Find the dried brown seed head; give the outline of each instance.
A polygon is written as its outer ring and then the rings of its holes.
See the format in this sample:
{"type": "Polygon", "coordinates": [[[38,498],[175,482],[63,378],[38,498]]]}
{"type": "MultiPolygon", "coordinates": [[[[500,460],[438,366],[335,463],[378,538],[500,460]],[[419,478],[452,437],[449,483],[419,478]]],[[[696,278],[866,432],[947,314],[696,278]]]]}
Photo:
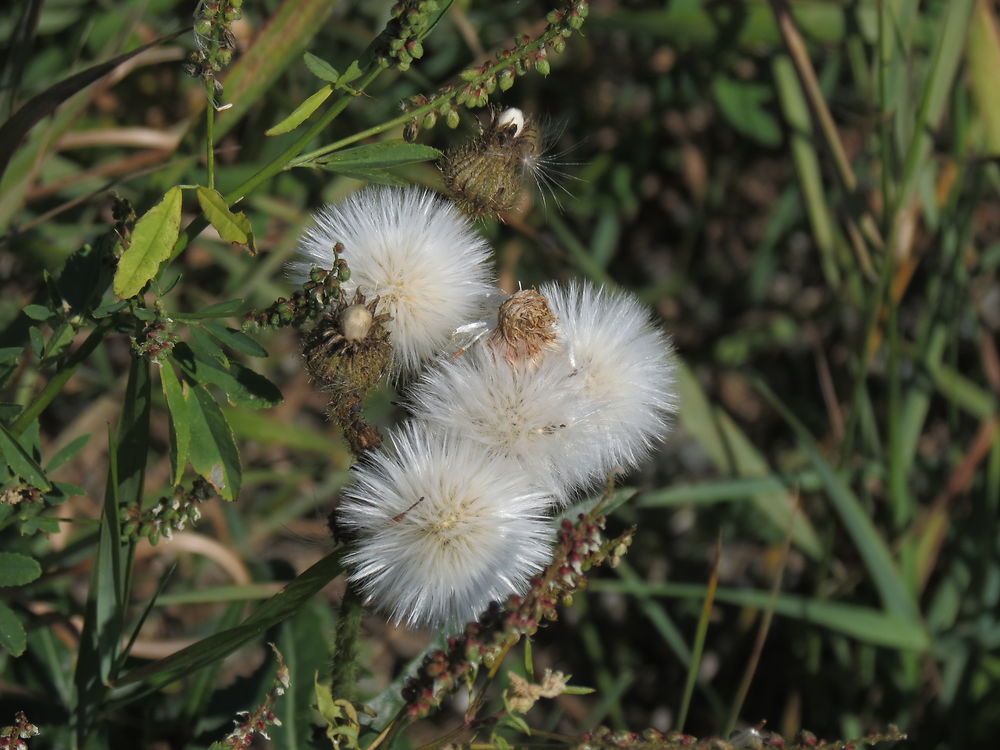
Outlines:
{"type": "Polygon", "coordinates": [[[489,344],[494,350],[512,364],[534,361],[545,349],[553,347],[557,339],[556,318],[549,307],[547,299],[535,290],[521,290],[512,295],[499,306],[497,326],[490,337],[489,344]]]}

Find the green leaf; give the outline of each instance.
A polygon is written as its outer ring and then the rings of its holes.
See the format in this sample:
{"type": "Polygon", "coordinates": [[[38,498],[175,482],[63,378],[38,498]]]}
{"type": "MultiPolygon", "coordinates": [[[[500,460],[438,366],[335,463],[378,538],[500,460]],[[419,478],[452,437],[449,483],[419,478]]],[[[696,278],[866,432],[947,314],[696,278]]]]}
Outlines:
{"type": "Polygon", "coordinates": [[[757,380],[755,386],[795,433],[800,445],[822,480],[827,496],[858,551],[886,609],[898,619],[919,623],[920,616],[915,602],[902,577],[888,546],[878,531],[865,508],[840,476],[822,456],[812,436],[804,425],[766,385],[757,380]]]}
{"type": "Polygon", "coordinates": [[[359,65],[358,61],[354,59],[339,78],[338,83],[341,85],[345,85],[350,83],[360,77],[363,72],[359,65]]]}
{"type": "MultiPolygon", "coordinates": [[[[681,405],[679,421],[701,446],[720,470],[734,477],[766,477],[774,474],[762,454],[727,414],[711,405],[693,373],[684,363],[678,362],[677,371],[678,400],[681,405]]],[[[814,559],[820,559],[824,552],[815,531],[805,514],[795,513],[790,492],[780,489],[763,489],[750,495],[752,505],[767,522],[778,539],[792,522],[792,539],[795,546],[814,559]]]]}
{"type": "Polygon", "coordinates": [[[731,126],[764,146],[773,147],[780,145],[782,137],[782,132],[775,115],[763,106],[772,100],[772,89],[769,85],[734,80],[720,75],[713,80],[712,91],[717,105],[731,126]]]}
{"type": "Polygon", "coordinates": [[[0,600],[0,646],[9,652],[13,657],[20,657],[25,651],[27,639],[25,631],[16,613],[0,600]]]}
{"type": "Polygon", "coordinates": [[[202,328],[218,341],[233,350],[248,356],[259,357],[268,357],[268,352],[256,340],[241,331],[231,328],[215,322],[205,322],[200,324],[202,328]]]}
{"type": "Polygon", "coordinates": [[[259,409],[275,406],[283,400],[280,390],[265,377],[235,362],[231,363],[226,367],[196,343],[192,341],[190,345],[183,342],[177,344],[171,354],[171,359],[178,364],[189,379],[196,383],[216,385],[224,391],[229,402],[235,405],[241,405],[259,409]]]}
{"type": "Polygon", "coordinates": [[[176,186],[167,191],[163,199],[149,210],[137,221],[133,231],[130,247],[121,255],[113,282],[113,292],[121,298],[129,298],[137,295],[156,274],[161,263],[169,258],[173,247],[179,235],[181,216],[182,190],[176,186]]]}
{"type": "Polygon", "coordinates": [[[265,131],[265,135],[272,136],[283,134],[294,130],[313,114],[333,92],[333,86],[328,84],[306,99],[290,114],[276,125],[265,131]]]}
{"type": "Polygon", "coordinates": [[[23,311],[26,316],[37,321],[45,321],[54,316],[54,312],[45,306],[36,304],[29,304],[23,308],[23,311]]]}
{"type": "Polygon", "coordinates": [[[32,456],[27,452],[21,444],[8,430],[4,425],[0,424],[0,452],[13,472],[31,485],[41,490],[46,491],[50,489],[51,485],[42,469],[32,456]]]}
{"type": "MultiPolygon", "coordinates": [[[[923,651],[931,645],[929,635],[920,623],[872,608],[852,604],[811,599],[789,594],[780,594],[774,601],[774,610],[777,614],[797,619],[844,634],[860,641],[890,648],[923,651]]],[[[705,595],[705,584],[655,583],[637,580],[628,582],[609,579],[594,579],[588,586],[589,590],[622,593],[643,597],[668,597],[701,600],[705,595]]],[[[738,605],[764,608],[769,605],[771,592],[760,590],[718,588],[715,595],[717,601],[738,605]]]]}
{"type": "Polygon", "coordinates": [[[160,368],[160,381],[170,415],[170,453],[172,466],[173,484],[180,484],[188,459],[188,454],[191,440],[190,421],[190,411],[187,398],[175,373],[172,366],[169,362],[163,362],[160,368]]]}
{"type": "Polygon", "coordinates": [[[52,472],[59,468],[74,457],[87,443],[91,437],[90,433],[79,436],[63,447],[51,458],[45,468],[47,473],[52,472]]]}
{"type": "Polygon", "coordinates": [[[339,172],[356,172],[375,169],[382,169],[438,159],[442,153],[434,148],[420,144],[411,143],[401,140],[390,140],[341,150],[317,159],[315,163],[330,171],[339,172]]]}
{"type": "Polygon", "coordinates": [[[304,55],[304,62],[309,71],[322,80],[332,84],[338,82],[339,74],[329,63],[307,51],[304,55]]]}
{"type": "Polygon", "coordinates": [[[21,586],[39,578],[42,572],[40,564],[33,558],[22,554],[10,552],[0,552],[0,587],[21,586]]]}
{"type": "Polygon", "coordinates": [[[186,31],[181,30],[82,71],[54,84],[28,101],[0,127],[0,175],[3,174],[12,156],[24,137],[35,124],[51,113],[65,100],[113,70],[122,63],[155,46],[173,39],[186,31]]]}
{"type": "Polygon", "coordinates": [[[171,313],[170,317],[176,320],[199,320],[207,318],[215,318],[230,317],[239,313],[246,302],[242,299],[233,299],[210,305],[195,313],[171,313]]]}
{"type": "Polygon", "coordinates": [[[196,190],[197,197],[203,213],[206,218],[217,231],[223,240],[249,246],[251,253],[256,253],[256,249],[251,225],[249,220],[244,213],[232,213],[222,195],[215,190],[204,187],[198,186],[196,190]]]}
{"type": "Polygon", "coordinates": [[[241,470],[239,456],[234,436],[218,405],[210,393],[202,385],[193,385],[188,396],[191,429],[190,460],[196,472],[205,478],[225,500],[235,500],[238,496],[241,480],[241,470]]]}
{"type": "Polygon", "coordinates": [[[240,625],[204,639],[168,657],[134,670],[115,683],[117,687],[144,681],[153,686],[162,686],[188,675],[195,670],[222,659],[243,645],[257,638],[269,629],[297,613],[318,592],[341,573],[340,552],[335,551],[319,561],[292,581],[278,594],[263,604],[240,625]]]}

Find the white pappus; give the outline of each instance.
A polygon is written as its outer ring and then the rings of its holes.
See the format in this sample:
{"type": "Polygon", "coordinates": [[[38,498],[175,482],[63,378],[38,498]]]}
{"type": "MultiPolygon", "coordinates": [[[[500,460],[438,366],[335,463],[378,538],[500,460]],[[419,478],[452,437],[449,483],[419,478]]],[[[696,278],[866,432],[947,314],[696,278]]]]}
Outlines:
{"type": "Polygon", "coordinates": [[[387,324],[393,346],[393,366],[396,373],[414,373],[419,366],[447,346],[454,329],[480,317],[483,301],[492,288],[491,249],[452,203],[419,188],[368,187],[318,211],[300,241],[299,259],[289,264],[288,272],[293,281],[303,283],[314,265],[328,270],[334,263],[333,245],[343,243],[343,254],[352,274],[342,287],[348,298],[359,288],[369,298],[380,296],[379,311],[393,316],[387,324]]]}

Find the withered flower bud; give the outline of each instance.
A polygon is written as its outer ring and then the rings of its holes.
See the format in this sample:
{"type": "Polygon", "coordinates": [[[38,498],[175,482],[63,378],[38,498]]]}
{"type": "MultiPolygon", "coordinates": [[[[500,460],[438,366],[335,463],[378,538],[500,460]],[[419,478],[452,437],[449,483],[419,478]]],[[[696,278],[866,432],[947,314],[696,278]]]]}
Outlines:
{"type": "Polygon", "coordinates": [[[546,298],[534,290],[521,290],[512,295],[502,303],[499,309],[497,326],[490,335],[489,344],[494,350],[512,364],[532,361],[545,349],[554,346],[557,337],[556,318],[550,308],[546,298]]]}
{"type": "Polygon", "coordinates": [[[391,352],[389,334],[383,324],[389,320],[389,315],[377,313],[378,297],[367,302],[364,294],[359,289],[350,303],[344,300],[325,314],[305,339],[303,350],[309,372],[322,388],[336,394],[339,399],[349,395],[363,395],[383,377],[388,369],[391,352]]]}
{"type": "Polygon", "coordinates": [[[539,140],[537,127],[517,107],[501,111],[494,110],[489,122],[479,135],[471,141],[445,152],[439,163],[446,188],[460,209],[473,217],[490,216],[499,218],[514,209],[525,184],[525,178],[538,154],[539,140]]]}

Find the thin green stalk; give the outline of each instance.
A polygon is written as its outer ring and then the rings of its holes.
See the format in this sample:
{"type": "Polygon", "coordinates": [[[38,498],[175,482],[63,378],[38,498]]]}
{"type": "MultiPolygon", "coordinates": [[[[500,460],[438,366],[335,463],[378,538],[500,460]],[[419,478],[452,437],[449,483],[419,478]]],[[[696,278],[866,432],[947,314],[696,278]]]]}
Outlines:
{"type": "Polygon", "coordinates": [[[721,535],[716,544],[713,565],[696,633],[681,706],[678,713],[677,726],[677,732],[683,732],[690,704],[698,674],[705,641],[718,583],[721,555],[721,535]]]}
{"type": "Polygon", "coordinates": [[[345,698],[349,700],[355,698],[360,664],[359,666],[358,644],[363,613],[363,600],[354,587],[349,583],[342,599],[337,621],[332,670],[332,695],[337,699],[345,698]]]}
{"type": "MultiPolygon", "coordinates": [[[[270,162],[236,188],[224,196],[227,203],[232,206],[283,170],[293,158],[297,156],[307,144],[328,126],[348,105],[355,97],[350,94],[343,94],[332,106],[307,129],[305,133],[270,162]]],[[[170,260],[174,259],[186,248],[190,241],[208,226],[207,220],[200,215],[181,231],[172,251],[170,260]]],[[[384,63],[376,62],[371,65],[356,87],[357,91],[362,91],[388,66],[384,63]]]]}
{"type": "MultiPolygon", "coordinates": [[[[300,165],[364,139],[384,132],[411,120],[420,120],[422,116],[440,107],[457,96],[464,87],[455,87],[431,98],[429,102],[406,112],[390,120],[317,149],[302,156],[288,166],[300,165]]],[[[501,71],[510,67],[519,59],[543,47],[560,34],[559,28],[552,28],[518,50],[514,56],[499,61],[468,82],[469,87],[489,79],[501,71]]]]}
{"type": "Polygon", "coordinates": [[[73,354],[64,365],[49,381],[32,403],[20,413],[10,427],[10,431],[15,435],[22,433],[39,415],[60,392],[82,362],[96,349],[111,326],[111,319],[107,318],[102,321],[90,334],[84,342],[73,354]]]}
{"type": "Polygon", "coordinates": [[[214,143],[214,117],[215,111],[214,88],[214,80],[205,79],[204,84],[208,101],[206,107],[206,152],[207,184],[208,188],[214,190],[215,184],[214,143]]]}

